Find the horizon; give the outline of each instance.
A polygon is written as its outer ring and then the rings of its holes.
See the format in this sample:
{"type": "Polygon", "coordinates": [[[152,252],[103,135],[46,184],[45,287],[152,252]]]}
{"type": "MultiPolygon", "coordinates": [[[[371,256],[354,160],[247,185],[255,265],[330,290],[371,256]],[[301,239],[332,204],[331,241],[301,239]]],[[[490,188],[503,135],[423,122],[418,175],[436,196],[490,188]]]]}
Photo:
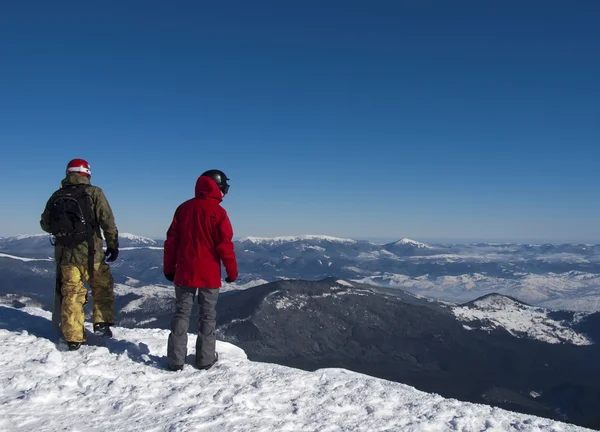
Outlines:
{"type": "Polygon", "coordinates": [[[0,162],[4,204],[0,224],[4,236],[39,231],[39,219],[48,198],[58,186],[70,158],[85,158],[92,166],[92,184],[102,187],[113,210],[119,231],[164,238],[178,204],[192,197],[197,176],[207,169],[220,168],[231,178],[231,189],[223,204],[231,219],[236,237],[273,237],[306,233],[326,233],[335,237],[490,242],[600,243],[600,176],[596,167],[600,158],[600,57],[595,53],[600,43],[600,3],[587,0],[568,5],[556,0],[528,3],[511,0],[496,5],[474,0],[376,3],[330,0],[292,4],[267,0],[222,4],[88,3],[69,1],[58,4],[37,0],[4,4],[0,16],[0,47],[5,65],[0,71],[0,142],[6,150],[0,162]]]}
{"type": "MultiPolygon", "coordinates": [[[[402,240],[408,240],[433,245],[437,244],[440,245],[460,244],[469,245],[480,243],[494,244],[539,245],[547,244],[560,245],[566,244],[571,245],[600,245],[600,240],[556,240],[534,239],[505,239],[483,238],[418,238],[402,236],[398,237],[388,237],[332,236],[325,234],[298,234],[294,235],[268,236],[234,236],[233,241],[241,241],[249,238],[268,239],[291,238],[316,237],[331,237],[341,239],[349,239],[357,241],[365,241],[383,245],[393,243],[402,240]]],[[[39,232],[37,233],[23,233],[12,235],[0,235],[0,239],[5,238],[10,238],[22,236],[46,236],[50,237],[49,233],[39,232]]],[[[119,232],[119,236],[125,236],[132,235],[138,237],[146,238],[158,241],[165,241],[165,236],[159,237],[141,235],[129,232],[119,232]]]]}

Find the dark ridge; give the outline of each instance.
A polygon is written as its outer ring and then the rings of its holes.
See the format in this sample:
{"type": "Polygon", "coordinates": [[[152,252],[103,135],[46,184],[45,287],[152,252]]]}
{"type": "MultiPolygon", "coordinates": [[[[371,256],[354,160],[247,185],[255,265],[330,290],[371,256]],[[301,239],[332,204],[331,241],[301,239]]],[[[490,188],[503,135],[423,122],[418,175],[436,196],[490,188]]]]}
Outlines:
{"type": "Polygon", "coordinates": [[[590,337],[591,339],[600,343],[600,312],[596,312],[587,316],[574,326],[575,330],[584,334],[590,337]]]}
{"type": "Polygon", "coordinates": [[[476,302],[488,299],[488,298],[499,297],[508,299],[518,304],[529,307],[535,307],[523,301],[511,296],[498,293],[490,293],[479,297],[475,299],[468,302],[462,304],[461,306],[473,307],[477,307],[475,304],[476,302]]]}

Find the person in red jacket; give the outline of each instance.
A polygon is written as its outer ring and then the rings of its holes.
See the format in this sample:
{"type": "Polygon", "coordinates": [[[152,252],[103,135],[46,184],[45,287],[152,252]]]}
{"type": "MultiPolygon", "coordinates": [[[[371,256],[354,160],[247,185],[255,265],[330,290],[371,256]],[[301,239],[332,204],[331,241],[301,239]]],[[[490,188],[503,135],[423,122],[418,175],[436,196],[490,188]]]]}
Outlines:
{"type": "Polygon", "coordinates": [[[219,358],[215,350],[216,305],[221,283],[221,262],[227,271],[226,282],[230,283],[237,279],[238,275],[237,261],[232,240],[233,230],[227,213],[220,204],[229,189],[228,177],[221,170],[209,170],[202,174],[196,182],[195,197],[182,203],[177,209],[168,231],[164,247],[163,271],[166,279],[175,283],[176,309],[172,319],[167,352],[169,369],[175,371],[183,369],[187,353],[187,337],[190,317],[196,293],[200,307],[196,345],[196,366],[200,369],[208,369],[214,365],[219,358]]]}

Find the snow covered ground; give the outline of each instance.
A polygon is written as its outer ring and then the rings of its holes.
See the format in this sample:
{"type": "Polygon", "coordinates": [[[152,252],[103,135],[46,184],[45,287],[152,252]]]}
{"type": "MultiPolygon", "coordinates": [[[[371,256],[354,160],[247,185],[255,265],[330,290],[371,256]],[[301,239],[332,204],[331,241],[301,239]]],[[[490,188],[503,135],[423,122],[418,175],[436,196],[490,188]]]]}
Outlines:
{"type": "MultiPolygon", "coordinates": [[[[90,431],[162,431],[166,430],[239,431],[434,431],[582,431],[586,429],[542,418],[515,413],[483,405],[465,403],[418,391],[411,387],[339,369],[326,369],[308,372],[271,364],[250,362],[241,349],[226,343],[217,343],[221,359],[210,371],[199,371],[190,366],[175,374],[164,369],[168,330],[115,328],[115,337],[104,344],[92,335],[88,336],[88,345],[75,352],[57,350],[49,313],[35,308],[16,309],[0,306],[0,430],[23,431],[85,430],[90,431]]],[[[191,354],[194,341],[191,337],[188,350],[191,354]]]]}
{"type": "MultiPolygon", "coordinates": [[[[474,301],[472,305],[451,308],[453,312],[458,319],[464,322],[481,321],[490,327],[494,328],[498,327],[503,328],[516,337],[524,336],[552,344],[569,343],[577,345],[589,345],[595,342],[566,325],[563,321],[552,319],[549,315],[549,310],[537,307],[532,307],[506,297],[497,295],[490,296],[474,301]]],[[[580,313],[575,315],[575,322],[583,318],[588,314],[580,313]]],[[[464,327],[469,329],[468,324],[464,327]]]]}
{"type": "Polygon", "coordinates": [[[7,258],[21,261],[25,262],[40,261],[54,261],[54,259],[52,258],[46,258],[42,259],[36,258],[27,258],[8,254],[2,253],[0,253],[0,257],[5,258],[7,258]]]}

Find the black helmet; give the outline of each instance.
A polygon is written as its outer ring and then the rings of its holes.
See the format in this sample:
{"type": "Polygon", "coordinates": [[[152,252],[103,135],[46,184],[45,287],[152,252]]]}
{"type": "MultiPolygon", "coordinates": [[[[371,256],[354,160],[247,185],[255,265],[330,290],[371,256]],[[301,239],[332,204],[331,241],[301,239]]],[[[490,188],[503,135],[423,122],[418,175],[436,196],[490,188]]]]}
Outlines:
{"type": "Polygon", "coordinates": [[[203,173],[201,176],[206,176],[212,178],[216,183],[221,191],[225,196],[227,194],[230,186],[227,182],[228,178],[225,173],[219,170],[213,169],[214,170],[209,170],[203,173]]]}

